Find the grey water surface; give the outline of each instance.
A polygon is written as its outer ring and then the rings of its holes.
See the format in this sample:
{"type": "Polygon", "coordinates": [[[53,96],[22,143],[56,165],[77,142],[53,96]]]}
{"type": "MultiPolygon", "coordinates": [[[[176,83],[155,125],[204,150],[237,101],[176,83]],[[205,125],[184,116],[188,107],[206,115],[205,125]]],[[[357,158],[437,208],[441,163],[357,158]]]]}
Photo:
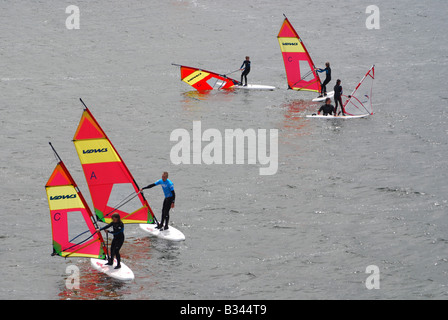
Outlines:
{"type": "MultiPolygon", "coordinates": [[[[78,1],[74,3],[57,1],[5,0],[0,1],[0,167],[2,204],[0,230],[0,299],[435,299],[448,297],[448,194],[447,104],[446,78],[448,55],[446,0],[415,1],[243,1],[78,1]],[[51,257],[51,233],[48,206],[44,186],[56,163],[47,141],[52,142],[90,203],[90,196],[72,140],[83,109],[78,98],[82,97],[120,153],[140,186],[158,180],[163,170],[169,171],[177,194],[176,208],[171,215],[172,223],[186,234],[186,242],[172,243],[148,237],[137,225],[128,225],[122,255],[135,274],[135,282],[120,283],[92,270],[88,259],[51,257]],[[286,13],[319,67],[330,60],[334,79],[341,78],[346,93],[353,89],[372,64],[376,65],[373,101],[375,114],[369,118],[346,121],[307,119],[302,116],[316,111],[315,94],[286,90],[286,76],[276,36],[286,13]],[[201,120],[202,129],[279,129],[279,171],[273,176],[259,176],[260,165],[172,165],[170,133],[180,127],[190,131],[195,120],[201,120]],[[179,68],[170,65],[174,62],[224,73],[237,69],[248,54],[253,64],[248,82],[277,86],[277,91],[236,91],[199,94],[180,80],[179,68]],[[80,8],[80,30],[67,30],[65,8],[72,3],[80,8]],[[380,30],[366,29],[366,6],[373,4],[380,8],[380,30]],[[70,290],[65,287],[67,265],[80,267],[80,290],[70,290]],[[377,265],[380,271],[380,290],[368,290],[365,285],[368,265],[377,265]]],[[[155,188],[145,193],[159,217],[163,199],[162,189],[155,188]]]]}

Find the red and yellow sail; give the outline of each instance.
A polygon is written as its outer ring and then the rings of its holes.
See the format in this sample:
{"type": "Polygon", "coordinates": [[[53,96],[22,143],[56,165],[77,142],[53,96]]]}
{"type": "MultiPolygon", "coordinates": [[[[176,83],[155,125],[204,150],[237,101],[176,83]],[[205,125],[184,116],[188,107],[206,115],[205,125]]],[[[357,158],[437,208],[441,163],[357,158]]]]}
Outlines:
{"type": "Polygon", "coordinates": [[[53,246],[53,254],[65,257],[71,256],[76,257],[86,257],[102,259],[106,258],[107,249],[100,233],[96,233],[96,227],[94,223],[93,216],[76,184],[61,160],[57,165],[45,186],[50,210],[53,246]]]}
{"type": "Polygon", "coordinates": [[[304,44],[295,30],[287,18],[285,18],[277,37],[279,42],[282,53],[287,76],[288,88],[296,90],[303,90],[317,92],[321,92],[321,84],[319,76],[315,70],[315,66],[304,44]]]}
{"type": "Polygon", "coordinates": [[[230,89],[235,85],[239,83],[238,81],[219,74],[201,69],[190,67],[184,66],[180,66],[181,76],[181,80],[190,85],[199,91],[203,91],[217,89],[230,89]]]}
{"type": "Polygon", "coordinates": [[[73,139],[89,188],[93,203],[96,215],[98,219],[109,224],[113,213],[118,213],[124,223],[153,223],[153,213],[147,201],[139,190],[138,186],[127,167],[107,136],[93,116],[87,107],[83,113],[77,129],[73,139]]]}

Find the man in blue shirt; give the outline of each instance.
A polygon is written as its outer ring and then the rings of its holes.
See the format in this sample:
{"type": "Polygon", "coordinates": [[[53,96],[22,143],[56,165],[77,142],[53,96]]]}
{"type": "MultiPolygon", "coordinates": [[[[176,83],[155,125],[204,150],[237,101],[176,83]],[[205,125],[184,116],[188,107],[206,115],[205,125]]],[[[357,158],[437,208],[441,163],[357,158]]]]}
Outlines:
{"type": "Polygon", "coordinates": [[[165,196],[162,209],[162,217],[161,221],[157,227],[157,229],[164,230],[168,230],[169,214],[170,208],[174,208],[175,204],[175,194],[174,187],[172,181],[168,179],[168,172],[163,172],[162,178],[154,183],[147,186],[141,189],[140,191],[151,188],[158,185],[161,185],[165,196]],[[165,222],[165,228],[163,226],[165,222]]]}

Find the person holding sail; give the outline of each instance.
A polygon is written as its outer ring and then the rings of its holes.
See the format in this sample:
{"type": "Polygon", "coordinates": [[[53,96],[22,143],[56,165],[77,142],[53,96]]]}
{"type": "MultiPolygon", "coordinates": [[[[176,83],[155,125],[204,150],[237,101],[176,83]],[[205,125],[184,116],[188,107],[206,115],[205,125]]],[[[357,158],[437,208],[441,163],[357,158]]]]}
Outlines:
{"type": "Polygon", "coordinates": [[[120,250],[123,244],[125,239],[124,234],[124,225],[118,213],[114,213],[111,217],[112,218],[112,222],[105,226],[100,229],[96,230],[98,233],[103,230],[107,233],[113,234],[113,238],[110,249],[110,255],[107,265],[112,266],[115,256],[117,260],[117,264],[114,269],[121,269],[121,261],[120,250]],[[108,229],[112,227],[114,231],[108,231],[108,229]]]}
{"type": "Polygon", "coordinates": [[[331,73],[330,62],[326,62],[325,65],[326,66],[323,70],[322,68],[314,69],[318,72],[321,73],[325,72],[326,76],[325,80],[324,81],[321,86],[321,95],[318,97],[322,97],[327,95],[326,85],[331,81],[331,73]]]}
{"type": "Polygon", "coordinates": [[[168,172],[163,172],[161,179],[157,180],[156,182],[149,185],[139,190],[141,192],[146,189],[149,189],[157,185],[161,185],[165,196],[162,209],[162,218],[160,223],[158,224],[157,229],[163,230],[167,230],[169,229],[168,225],[169,221],[169,213],[170,209],[174,208],[175,204],[175,195],[174,186],[171,180],[168,179],[168,172]],[[165,226],[163,226],[164,224],[165,222],[165,226]]]}
{"type": "Polygon", "coordinates": [[[250,57],[248,56],[246,56],[245,59],[242,64],[240,68],[240,70],[242,70],[243,71],[241,75],[241,80],[240,82],[242,86],[243,84],[243,76],[245,80],[245,85],[243,86],[247,86],[247,76],[250,72],[251,66],[250,57]]]}

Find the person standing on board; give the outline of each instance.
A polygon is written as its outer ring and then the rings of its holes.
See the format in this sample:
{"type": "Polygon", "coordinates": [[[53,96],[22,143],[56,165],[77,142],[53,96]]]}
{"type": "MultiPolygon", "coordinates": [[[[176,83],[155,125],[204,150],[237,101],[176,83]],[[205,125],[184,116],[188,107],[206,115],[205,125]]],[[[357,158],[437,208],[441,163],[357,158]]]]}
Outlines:
{"type": "Polygon", "coordinates": [[[325,69],[318,68],[320,69],[316,69],[316,71],[321,73],[324,72],[326,73],[326,77],[324,81],[321,86],[321,95],[318,97],[322,97],[327,95],[326,85],[331,81],[331,72],[330,63],[328,62],[325,63],[326,67],[325,69]]]}
{"type": "Polygon", "coordinates": [[[324,116],[331,115],[334,113],[334,107],[335,106],[331,105],[331,99],[326,97],[325,104],[321,106],[318,112],[318,114],[319,116],[322,111],[324,116]]]}
{"type": "Polygon", "coordinates": [[[335,116],[338,115],[337,111],[338,105],[340,105],[341,111],[343,116],[345,116],[342,100],[343,89],[342,88],[340,79],[339,78],[336,82],[336,84],[334,87],[334,97],[335,103],[334,112],[335,116]]]}
{"type": "Polygon", "coordinates": [[[113,234],[113,238],[110,249],[110,255],[107,265],[113,266],[114,256],[117,260],[117,264],[114,269],[121,269],[121,257],[119,252],[124,242],[125,237],[124,236],[124,225],[118,213],[114,213],[112,216],[112,222],[105,226],[100,229],[97,229],[97,233],[103,230],[107,233],[113,234]],[[105,229],[109,229],[111,226],[114,230],[111,232],[105,229]]]}
{"type": "Polygon", "coordinates": [[[154,183],[147,186],[139,190],[141,192],[146,189],[149,189],[157,185],[161,185],[165,196],[162,209],[162,218],[160,224],[155,228],[162,230],[167,230],[169,221],[169,212],[171,208],[174,208],[175,204],[175,194],[174,187],[172,181],[168,179],[168,172],[163,172],[162,178],[154,183]],[[165,228],[163,226],[165,222],[165,228]]]}
{"type": "Polygon", "coordinates": [[[243,84],[243,76],[245,80],[245,85],[243,86],[247,86],[247,76],[250,72],[251,66],[250,57],[248,56],[246,56],[245,61],[244,59],[242,66],[241,64],[240,70],[242,70],[243,71],[241,75],[241,80],[240,82],[242,86],[243,84]]]}

